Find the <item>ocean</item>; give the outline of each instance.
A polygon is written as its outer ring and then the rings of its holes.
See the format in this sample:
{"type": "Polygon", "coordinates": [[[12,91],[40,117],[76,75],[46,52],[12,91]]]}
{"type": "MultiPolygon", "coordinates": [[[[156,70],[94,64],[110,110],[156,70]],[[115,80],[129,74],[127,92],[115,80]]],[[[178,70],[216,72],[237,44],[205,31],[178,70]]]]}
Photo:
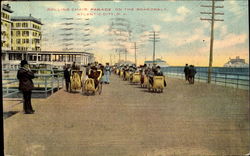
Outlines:
{"type": "MultiPolygon", "coordinates": [[[[216,84],[228,86],[245,89],[249,89],[249,68],[240,68],[222,67],[213,67],[212,70],[211,78],[211,82],[216,84]]],[[[172,66],[170,67],[163,67],[162,70],[163,71],[165,75],[175,77],[180,77],[184,78],[184,66],[172,66]]],[[[197,72],[195,78],[197,80],[206,82],[207,81],[208,73],[208,67],[195,67],[195,68],[197,72]]]]}

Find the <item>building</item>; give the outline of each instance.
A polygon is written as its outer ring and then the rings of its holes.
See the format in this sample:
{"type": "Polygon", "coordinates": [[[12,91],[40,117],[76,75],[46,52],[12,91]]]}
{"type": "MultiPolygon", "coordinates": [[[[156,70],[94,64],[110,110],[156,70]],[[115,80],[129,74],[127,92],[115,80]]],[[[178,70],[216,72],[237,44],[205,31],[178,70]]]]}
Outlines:
{"type": "Polygon", "coordinates": [[[235,56],[237,57],[234,59],[229,58],[229,61],[223,65],[225,66],[223,67],[237,67],[241,68],[244,67],[248,68],[249,66],[250,65],[245,62],[245,59],[241,59],[239,56],[235,56]]]}
{"type": "Polygon", "coordinates": [[[1,44],[2,50],[10,50],[12,45],[11,42],[11,23],[12,25],[11,17],[11,13],[13,13],[13,11],[12,11],[10,6],[7,4],[2,4],[1,7],[1,44]]]}
{"type": "Polygon", "coordinates": [[[38,65],[40,64],[49,65],[52,67],[61,68],[67,64],[73,64],[73,62],[76,62],[76,64],[81,66],[85,65],[89,63],[93,63],[94,61],[94,54],[85,52],[79,52],[75,51],[75,52],[55,51],[20,51],[6,50],[2,50],[2,55],[6,55],[6,58],[2,58],[2,64],[3,70],[10,69],[18,69],[20,66],[20,61],[24,59],[28,61],[30,63],[28,64],[38,65]]]}
{"type": "Polygon", "coordinates": [[[40,20],[33,17],[32,17],[30,13],[30,16],[26,16],[12,17],[11,20],[13,22],[12,25],[12,32],[11,30],[12,38],[12,45],[11,50],[18,51],[41,51],[41,37],[42,39],[41,26],[43,25],[40,20]]]}
{"type": "Polygon", "coordinates": [[[41,29],[43,24],[40,19],[34,18],[31,14],[28,16],[20,16],[12,17],[9,15],[13,12],[8,4],[1,4],[1,26],[2,50],[1,52],[2,66],[4,70],[13,69],[18,69],[20,66],[20,60],[26,59],[31,64],[36,65],[43,64],[48,65],[59,68],[63,67],[66,64],[71,64],[74,62],[82,66],[94,62],[94,55],[91,53],[75,51],[70,52],[64,51],[42,51],[41,47],[42,33],[41,29]]]}
{"type": "Polygon", "coordinates": [[[163,67],[167,67],[170,66],[166,63],[167,62],[161,59],[158,58],[154,61],[149,60],[151,61],[146,61],[143,63],[150,67],[154,66],[152,65],[155,64],[157,66],[163,67]]]}

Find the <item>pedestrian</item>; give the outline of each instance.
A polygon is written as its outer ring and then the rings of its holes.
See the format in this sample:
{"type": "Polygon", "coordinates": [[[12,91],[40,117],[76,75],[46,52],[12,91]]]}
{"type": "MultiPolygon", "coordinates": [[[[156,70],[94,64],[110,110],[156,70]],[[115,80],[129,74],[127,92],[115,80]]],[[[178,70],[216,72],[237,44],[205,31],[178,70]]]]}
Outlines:
{"type": "Polygon", "coordinates": [[[64,71],[64,76],[66,87],[66,91],[68,92],[69,91],[70,83],[70,69],[69,65],[67,65],[64,71]]]}
{"type": "MultiPolygon", "coordinates": [[[[106,63],[106,67],[105,65],[104,71],[105,83],[109,84],[110,82],[111,68],[109,65],[109,63],[106,63]]],[[[125,74],[124,73],[124,75],[125,75],[125,74]]]]}
{"type": "Polygon", "coordinates": [[[88,63],[86,69],[86,75],[88,76],[90,73],[91,65],[92,64],[88,63]]]}
{"type": "Polygon", "coordinates": [[[103,71],[102,72],[101,81],[99,82],[104,83],[105,83],[105,79],[104,72],[105,68],[104,65],[100,64],[99,66],[99,70],[103,71]]]}
{"type": "Polygon", "coordinates": [[[31,102],[31,98],[32,90],[34,87],[34,85],[32,79],[35,78],[34,74],[30,69],[27,61],[26,60],[22,60],[21,62],[21,66],[18,71],[17,76],[17,77],[19,80],[19,89],[23,94],[23,107],[25,114],[33,114],[35,112],[32,107],[31,102]]]}
{"type": "Polygon", "coordinates": [[[194,84],[195,74],[196,74],[196,70],[194,66],[195,65],[190,65],[189,68],[189,82],[190,84],[194,84]]]}
{"type": "Polygon", "coordinates": [[[185,76],[185,80],[188,81],[189,73],[189,67],[187,63],[184,69],[185,76]]]}
{"type": "Polygon", "coordinates": [[[78,70],[78,68],[76,64],[76,62],[73,62],[72,66],[71,67],[72,70],[78,70]]]}

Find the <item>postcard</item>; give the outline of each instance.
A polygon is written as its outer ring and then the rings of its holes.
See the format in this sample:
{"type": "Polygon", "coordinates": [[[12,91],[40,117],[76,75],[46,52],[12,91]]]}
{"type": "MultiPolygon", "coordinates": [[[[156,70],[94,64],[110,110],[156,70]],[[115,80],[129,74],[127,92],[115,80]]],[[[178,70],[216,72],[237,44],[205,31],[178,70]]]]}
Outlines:
{"type": "Polygon", "coordinates": [[[18,1],[6,0],[1,3],[1,68],[3,112],[3,155],[8,156],[156,156],[177,156],[181,155],[194,156],[250,155],[250,129],[249,80],[249,9],[247,0],[159,0],[155,1],[143,0],[134,1],[128,0],[86,1],[82,0],[66,1],[18,1]]]}

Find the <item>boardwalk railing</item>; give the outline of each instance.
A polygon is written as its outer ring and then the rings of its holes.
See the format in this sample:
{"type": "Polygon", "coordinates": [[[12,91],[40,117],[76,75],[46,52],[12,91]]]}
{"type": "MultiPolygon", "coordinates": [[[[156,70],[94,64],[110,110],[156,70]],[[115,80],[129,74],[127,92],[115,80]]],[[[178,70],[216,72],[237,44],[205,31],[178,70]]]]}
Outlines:
{"type": "MultiPolygon", "coordinates": [[[[53,92],[62,88],[63,88],[64,82],[63,76],[62,72],[57,72],[56,74],[35,74],[35,78],[33,79],[34,85],[34,90],[32,90],[33,93],[37,93],[41,96],[39,97],[46,97],[50,94],[51,94],[55,93],[53,92]]],[[[3,79],[2,77],[3,83],[2,89],[3,93],[3,97],[9,97],[19,93],[18,87],[19,83],[19,81],[16,77],[16,75],[15,73],[11,73],[7,75],[3,75],[3,79]]],[[[45,70],[39,70],[39,73],[42,71],[47,71],[45,70]]]]}
{"type": "MultiPolygon", "coordinates": [[[[234,73],[212,72],[211,77],[211,83],[212,83],[225,86],[249,90],[249,75],[245,74],[234,73]]],[[[175,77],[185,79],[185,75],[184,74],[183,69],[177,69],[177,67],[174,71],[174,69],[168,69],[163,73],[166,75],[171,77],[175,77]]],[[[208,73],[204,71],[197,71],[197,72],[195,76],[195,80],[201,82],[207,82],[208,73]]]]}

